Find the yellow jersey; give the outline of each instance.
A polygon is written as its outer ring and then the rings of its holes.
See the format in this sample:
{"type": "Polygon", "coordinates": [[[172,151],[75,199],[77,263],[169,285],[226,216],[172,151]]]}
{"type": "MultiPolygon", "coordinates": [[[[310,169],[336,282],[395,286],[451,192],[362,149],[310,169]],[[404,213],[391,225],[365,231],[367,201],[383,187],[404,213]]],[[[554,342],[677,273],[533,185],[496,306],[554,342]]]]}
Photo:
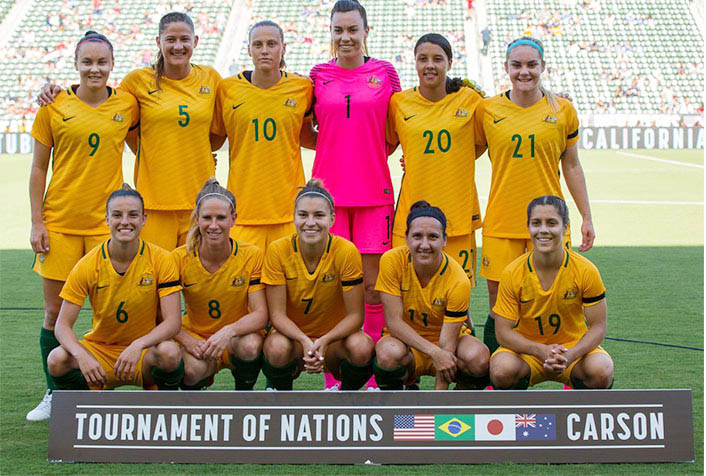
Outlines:
{"type": "Polygon", "coordinates": [[[342,293],[362,283],[362,261],[360,253],[352,243],[340,237],[329,234],[327,245],[316,269],[313,273],[309,273],[301,257],[297,234],[274,241],[268,248],[263,267],[262,282],[267,285],[285,285],[287,289],[287,303],[286,308],[287,316],[309,337],[313,339],[320,337],[335,327],[347,315],[342,293]]]}
{"type": "Polygon", "coordinates": [[[491,185],[485,219],[483,223],[483,235],[492,237],[528,239],[526,208],[533,199],[545,195],[562,196],[560,181],[559,161],[566,148],[577,143],[579,125],[576,111],[570,101],[562,98],[556,98],[560,108],[558,112],[552,112],[545,97],[535,104],[527,108],[520,107],[510,100],[509,91],[492,98],[485,99],[478,108],[476,118],[476,144],[487,145],[492,168],[491,185]]]}
{"type": "Polygon", "coordinates": [[[122,159],[125,138],[129,130],[137,126],[139,119],[139,109],[135,98],[127,92],[110,88],[108,99],[97,107],[89,106],[76,96],[73,87],[60,92],[53,103],[38,110],[30,135],[45,146],[52,148],[52,175],[43,204],[43,222],[50,231],[68,234],[87,235],[104,234],[108,232],[105,222],[105,203],[110,193],[120,188],[123,182],[122,159]]]}
{"type": "Polygon", "coordinates": [[[173,258],[170,253],[155,245],[141,240],[138,252],[125,273],[121,275],[114,268],[108,254],[108,240],[88,252],[72,269],[60,294],[60,298],[77,305],[82,306],[87,295],[93,311],[92,328],[84,335],[84,339],[94,342],[115,345],[130,345],[134,340],[147,334],[156,327],[160,298],[179,291],[181,287],[178,272],[173,258]]]}
{"type": "Polygon", "coordinates": [[[428,101],[415,87],[392,95],[388,112],[388,142],[401,144],[405,163],[405,173],[403,177],[394,220],[393,233],[401,236],[405,234],[407,216],[412,204],[422,199],[442,209],[447,218],[447,234],[451,236],[466,235],[481,226],[481,217],[475,181],[475,110],[483,98],[471,88],[462,87],[458,92],[450,94],[438,102],[428,101]]]}
{"type": "Polygon", "coordinates": [[[183,79],[175,81],[162,76],[158,89],[156,85],[153,68],[148,67],[132,71],[121,82],[120,87],[137,97],[140,107],[140,127],[139,148],[135,165],[135,182],[137,189],[142,195],[147,209],[164,210],[193,210],[195,197],[207,179],[215,174],[215,166],[211,150],[209,135],[213,117],[217,87],[222,77],[210,66],[192,65],[190,73],[183,79]]]}
{"type": "Polygon", "coordinates": [[[514,321],[514,331],[518,332],[531,341],[546,344],[564,344],[577,342],[587,331],[583,308],[594,305],[605,298],[605,288],[597,268],[587,259],[575,252],[564,250],[565,257],[550,289],[544,291],[534,270],[532,260],[533,252],[527,253],[516,259],[506,267],[500,280],[497,301],[493,309],[498,316],[514,321]]]}
{"type": "Polygon", "coordinates": [[[443,252],[440,267],[426,286],[422,287],[415,271],[410,251],[407,246],[400,246],[386,252],[381,258],[375,290],[402,298],[404,312],[403,319],[422,337],[431,342],[438,344],[443,323],[465,322],[469,305],[471,286],[466,274],[460,265],[443,252]]]}
{"type": "Polygon", "coordinates": [[[187,313],[182,317],[182,328],[207,338],[223,327],[235,322],[248,313],[248,294],[265,288],[260,282],[263,259],[262,251],[254,245],[232,241],[233,251],[230,256],[217,271],[210,273],[202,266],[197,249],[189,253],[184,245],[172,252],[178,268],[187,313]]]}
{"type": "Polygon", "coordinates": [[[280,81],[269,89],[262,89],[252,84],[248,78],[251,72],[247,71],[222,81],[218,89],[214,122],[211,130],[214,134],[228,137],[230,152],[228,187],[234,194],[238,203],[237,225],[246,225],[287,223],[292,221],[294,199],[298,191],[296,187],[304,185],[304,174],[301,156],[300,133],[305,116],[310,112],[314,87],[307,78],[283,72],[280,81]]]}

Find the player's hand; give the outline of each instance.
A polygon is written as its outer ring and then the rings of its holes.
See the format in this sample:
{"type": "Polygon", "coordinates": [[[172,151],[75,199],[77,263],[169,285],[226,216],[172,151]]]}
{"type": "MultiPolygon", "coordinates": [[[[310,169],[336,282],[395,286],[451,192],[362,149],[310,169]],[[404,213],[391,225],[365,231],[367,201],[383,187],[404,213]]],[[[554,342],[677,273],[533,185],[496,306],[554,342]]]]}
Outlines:
{"type": "Polygon", "coordinates": [[[399,160],[403,173],[406,172],[405,163],[405,161],[404,156],[401,156],[399,160]]]}
{"type": "Polygon", "coordinates": [[[438,373],[435,377],[435,385],[434,389],[437,390],[448,390],[450,383],[443,380],[438,373]]]}
{"type": "Polygon", "coordinates": [[[567,369],[570,362],[567,357],[567,353],[568,349],[562,345],[558,344],[552,344],[547,346],[547,356],[544,360],[542,367],[557,374],[561,374],[567,369]]]}
{"type": "Polygon", "coordinates": [[[55,98],[59,93],[62,89],[60,86],[48,83],[45,83],[40,92],[37,98],[37,102],[40,106],[44,106],[53,103],[55,98]]]}
{"type": "Polygon", "coordinates": [[[589,250],[592,248],[595,238],[595,232],[591,218],[588,217],[583,220],[581,228],[582,242],[578,249],[579,251],[584,252],[589,250]]]}
{"type": "Polygon", "coordinates": [[[187,352],[195,357],[200,360],[205,360],[204,354],[205,346],[206,341],[199,339],[187,334],[189,337],[184,338],[181,343],[187,352]]]}
{"type": "Polygon", "coordinates": [[[119,380],[126,381],[131,381],[134,377],[137,364],[142,353],[143,347],[138,341],[133,341],[119,356],[114,366],[114,374],[119,380]]]}
{"type": "Polygon", "coordinates": [[[555,94],[557,95],[555,96],[569,100],[571,102],[573,102],[573,100],[571,96],[568,93],[560,92],[555,94]]]}
{"type": "Polygon", "coordinates": [[[303,352],[304,368],[307,373],[320,373],[323,369],[323,354],[319,352],[320,346],[315,346],[314,342],[307,338],[301,341],[303,352]]]}
{"type": "Polygon", "coordinates": [[[44,223],[40,222],[32,225],[30,240],[31,245],[32,249],[35,253],[45,253],[49,251],[49,239],[48,232],[44,223]]]}
{"type": "Polygon", "coordinates": [[[454,354],[444,349],[439,348],[431,355],[437,378],[441,378],[445,383],[450,384],[454,380],[456,371],[457,360],[454,354]]]}
{"type": "Polygon", "coordinates": [[[101,387],[107,383],[107,376],[105,372],[93,355],[86,351],[76,357],[80,370],[87,383],[91,386],[97,387],[101,387]]]}
{"type": "Polygon", "coordinates": [[[206,360],[211,360],[216,361],[222,356],[224,351],[227,349],[234,334],[228,325],[222,328],[208,339],[205,343],[203,348],[204,358],[206,360]]]}

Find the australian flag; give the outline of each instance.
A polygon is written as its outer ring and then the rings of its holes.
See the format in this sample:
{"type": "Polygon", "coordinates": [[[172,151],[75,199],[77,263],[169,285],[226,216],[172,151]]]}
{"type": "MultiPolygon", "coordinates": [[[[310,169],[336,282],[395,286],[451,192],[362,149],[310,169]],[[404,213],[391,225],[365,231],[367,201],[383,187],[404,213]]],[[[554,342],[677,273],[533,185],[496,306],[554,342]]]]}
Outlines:
{"type": "Polygon", "coordinates": [[[515,418],[516,441],[529,440],[537,441],[538,440],[543,440],[547,441],[556,440],[556,415],[552,414],[517,414],[515,418]]]}

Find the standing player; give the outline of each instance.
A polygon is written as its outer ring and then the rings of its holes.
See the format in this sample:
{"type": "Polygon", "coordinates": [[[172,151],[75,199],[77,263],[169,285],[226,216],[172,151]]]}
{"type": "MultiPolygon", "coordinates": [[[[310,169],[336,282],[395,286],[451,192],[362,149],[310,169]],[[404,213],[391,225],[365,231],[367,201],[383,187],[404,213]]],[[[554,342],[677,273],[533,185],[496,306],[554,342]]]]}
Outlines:
{"type": "Polygon", "coordinates": [[[122,157],[124,142],[129,130],[137,127],[139,112],[135,98],[126,92],[113,89],[106,85],[114,63],[112,45],[105,36],[89,31],[77,44],[75,52],[75,66],[79,73],[80,83],[60,92],[54,104],[39,109],[31,134],[35,141],[29,188],[32,217],[31,245],[36,255],[33,270],[41,276],[45,310],[43,323],[40,333],[40,348],[48,389],[42,402],[26,416],[31,422],[50,418],[52,381],[47,371],[46,362],[49,353],[59,345],[53,330],[62,303],[59,294],[70,271],[82,256],[108,237],[104,221],[103,205],[111,190],[119,188],[122,181],[122,157]],[[52,156],[52,177],[47,190],[46,185],[47,170],[52,156]]]}
{"type": "Polygon", "coordinates": [[[294,222],[297,233],[271,243],[265,258],[262,280],[265,284],[270,317],[274,330],[265,340],[264,349],[263,372],[275,390],[291,390],[293,381],[303,368],[309,373],[330,372],[341,381],[341,390],[357,390],[372,376],[373,343],[370,337],[360,331],[363,320],[363,280],[360,254],[351,242],[328,233],[335,220],[333,197],[313,178],[297,195],[294,207],[294,222]]]}
{"type": "Polygon", "coordinates": [[[86,254],[72,270],[61,293],[63,302],[56,326],[56,333],[61,346],[52,351],[48,359],[49,371],[58,389],[69,390],[108,389],[123,385],[133,385],[164,390],[177,390],[184,374],[184,366],[178,345],[170,340],[180,329],[179,275],[173,259],[168,252],[139,238],[145,222],[144,206],[141,195],[124,183],[122,188],[113,192],[106,201],[106,222],[110,228],[110,238],[86,254]],[[80,342],[72,329],[87,295],[92,309],[92,328],[80,342]]]}
{"type": "Polygon", "coordinates": [[[236,390],[251,390],[256,382],[261,366],[262,337],[259,333],[267,324],[267,312],[264,287],[260,282],[263,254],[256,246],[233,240],[229,237],[236,216],[234,195],[212,178],[207,181],[197,196],[187,243],[173,252],[179,271],[186,308],[181,330],[176,338],[184,348],[185,374],[182,389],[200,390],[212,383],[212,376],[223,368],[229,368],[233,374],[236,390]]]}
{"type": "MultiPolygon", "coordinates": [[[[337,202],[336,221],[331,232],[352,241],[362,254],[365,295],[365,332],[377,341],[384,323],[384,313],[375,286],[381,254],[390,249],[392,240],[391,231],[394,196],[387,160],[387,146],[385,138],[385,126],[390,96],[400,90],[399,78],[393,66],[388,62],[368,57],[366,42],[369,29],[365,9],[355,0],[339,0],[334,5],[331,15],[331,34],[332,50],[335,56],[330,62],[315,66],[310,73],[314,84],[315,105],[314,109],[319,134],[315,137],[316,153],[312,176],[320,178],[337,202]]],[[[327,377],[327,388],[336,382],[327,377]]],[[[368,384],[375,388],[374,380],[368,384]]]]}
{"type": "MultiPolygon", "coordinates": [[[[578,121],[576,112],[570,101],[555,96],[541,86],[540,77],[545,68],[543,47],[540,41],[529,37],[523,37],[509,43],[506,54],[505,68],[512,84],[512,90],[483,101],[477,111],[476,143],[482,146],[487,144],[492,167],[491,187],[483,228],[483,243],[480,274],[487,279],[491,313],[488,317],[484,331],[484,340],[492,353],[497,347],[492,314],[498,291],[498,282],[505,266],[532,247],[527,230],[523,226],[525,204],[538,196],[550,194],[561,197],[559,162],[568,188],[582,217],[582,241],[578,251],[586,251],[591,248],[595,237],[584,174],[578,158],[578,121]]],[[[568,250],[570,246],[568,231],[564,239],[568,250]]]]}
{"type": "Polygon", "coordinates": [[[228,187],[239,199],[239,211],[232,232],[237,241],[255,244],[265,252],[271,241],[294,233],[291,207],[297,192],[297,187],[304,185],[304,175],[301,157],[300,136],[302,125],[310,112],[313,90],[311,83],[307,78],[283,72],[285,47],[282,29],[275,23],[270,21],[261,21],[252,27],[249,34],[248,52],[253,61],[254,68],[222,81],[218,90],[212,135],[220,137],[216,143],[219,147],[227,134],[230,146],[230,161],[228,187]]]}
{"type": "MultiPolygon", "coordinates": [[[[193,199],[205,181],[216,173],[209,134],[212,123],[217,89],[221,77],[212,67],[191,64],[190,60],[198,41],[191,18],[186,13],[172,12],[161,17],[159,24],[159,35],[156,39],[159,50],[156,65],[132,71],[122,81],[119,87],[137,98],[140,108],[139,141],[128,141],[136,155],[135,172],[135,187],[143,194],[147,213],[150,217],[143,234],[144,238],[168,250],[184,244],[189,227],[193,199]]],[[[39,97],[39,103],[50,102],[57,87],[47,86],[39,97]]]]}
{"type": "Polygon", "coordinates": [[[467,316],[471,286],[464,269],[441,249],[446,245],[446,218],[442,211],[424,201],[417,201],[411,208],[406,220],[406,246],[395,247],[382,256],[376,289],[380,291],[385,312],[386,326],[383,336],[376,345],[375,377],[380,387],[387,390],[402,390],[403,383],[410,384],[422,375],[436,375],[435,389],[445,389],[455,380],[459,389],[482,389],[488,384],[488,349],[476,338],[470,335],[462,335],[461,327],[467,316]]]}
{"type": "Polygon", "coordinates": [[[493,310],[496,317],[496,333],[501,346],[492,356],[490,366],[491,378],[496,389],[523,389],[547,380],[558,381],[578,389],[611,388],[613,378],[613,361],[599,345],[605,337],[607,308],[605,298],[605,289],[598,270],[590,261],[562,245],[569,223],[568,210],[563,200],[556,196],[542,196],[531,201],[527,209],[527,222],[533,250],[516,259],[505,268],[501,277],[497,300],[493,310]]]}

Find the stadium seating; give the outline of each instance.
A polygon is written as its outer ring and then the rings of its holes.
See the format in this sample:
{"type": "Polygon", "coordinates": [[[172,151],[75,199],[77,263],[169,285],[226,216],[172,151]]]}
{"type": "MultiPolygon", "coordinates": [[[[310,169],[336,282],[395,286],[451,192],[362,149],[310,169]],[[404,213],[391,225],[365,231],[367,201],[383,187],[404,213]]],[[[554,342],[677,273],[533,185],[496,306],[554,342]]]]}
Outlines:
{"type": "Polygon", "coordinates": [[[5,17],[11,8],[14,4],[14,0],[5,0],[0,2],[0,24],[5,18],[5,17]]]}

